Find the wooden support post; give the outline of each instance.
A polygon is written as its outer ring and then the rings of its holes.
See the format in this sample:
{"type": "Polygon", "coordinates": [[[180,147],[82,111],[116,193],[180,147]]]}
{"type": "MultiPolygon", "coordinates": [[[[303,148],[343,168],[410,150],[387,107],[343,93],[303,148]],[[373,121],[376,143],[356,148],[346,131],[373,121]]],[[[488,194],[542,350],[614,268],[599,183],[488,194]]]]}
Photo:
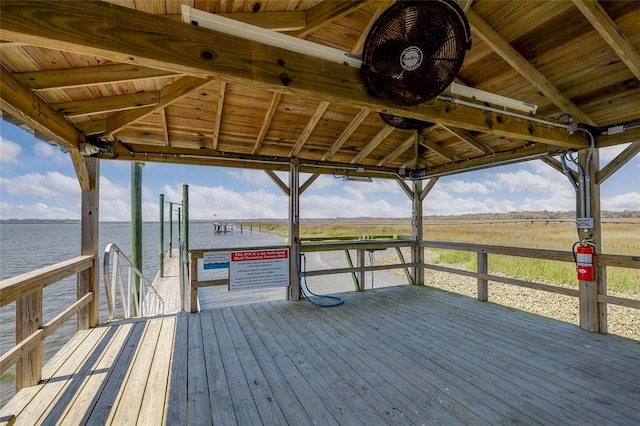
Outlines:
{"type": "MultiPolygon", "coordinates": [[[[357,251],[357,267],[362,269],[365,265],[365,250],[358,248],[357,251]]],[[[362,270],[357,272],[358,280],[358,291],[364,291],[365,285],[365,280],[366,276],[364,270],[362,270]]]]}
{"type": "Polygon", "coordinates": [[[159,252],[159,273],[160,277],[164,277],[164,194],[159,194],[159,224],[160,228],[159,233],[160,231],[159,252]]]}
{"type": "MultiPolygon", "coordinates": [[[[484,278],[478,278],[477,287],[477,299],[480,301],[488,301],[488,280],[484,278]]],[[[481,274],[488,274],[488,253],[478,252],[477,255],[477,272],[481,274]]]]}
{"type": "Polygon", "coordinates": [[[420,244],[423,239],[423,210],[422,181],[416,179],[413,183],[412,205],[413,203],[412,222],[412,235],[414,242],[412,250],[411,262],[417,264],[413,268],[414,285],[424,285],[424,249],[420,244]]]}
{"type": "MultiPolygon", "coordinates": [[[[583,184],[586,196],[585,211],[581,211],[580,217],[590,216],[593,220],[593,228],[578,228],[579,240],[590,240],[595,246],[595,259],[602,251],[600,194],[600,188],[596,181],[596,177],[599,167],[599,150],[594,148],[590,156],[589,150],[579,150],[579,162],[582,168],[588,172],[583,184]]],[[[607,308],[606,303],[598,303],[598,294],[606,294],[606,280],[604,276],[604,271],[599,270],[594,258],[595,281],[579,281],[579,295],[580,327],[591,332],[607,333],[607,308]]],[[[578,199],[578,205],[582,204],[578,199]]]]}
{"type": "MultiPolygon", "coordinates": [[[[138,270],[142,271],[142,202],[142,165],[138,162],[132,162],[131,165],[131,228],[132,248],[131,259],[133,264],[138,270]]],[[[140,278],[135,276],[135,281],[136,297],[140,298],[140,278]]]]}
{"type": "Polygon", "coordinates": [[[93,297],[89,304],[77,313],[77,329],[79,330],[97,326],[99,322],[99,268],[98,264],[99,254],[99,159],[85,156],[84,161],[87,167],[89,176],[89,190],[81,192],[81,255],[94,255],[94,265],[90,268],[79,273],[77,280],[77,298],[79,299],[92,292],[93,297]]]}
{"type": "MultiPolygon", "coordinates": [[[[16,343],[19,343],[40,328],[42,324],[42,289],[33,293],[18,299],[16,302],[16,343]]],[[[15,377],[15,386],[16,392],[25,387],[36,385],[40,381],[42,374],[42,342],[40,339],[31,350],[24,354],[16,364],[15,377]]]]}
{"type": "Polygon", "coordinates": [[[299,170],[297,164],[292,164],[290,168],[289,179],[289,226],[288,239],[290,246],[290,272],[288,300],[299,300],[301,296],[299,285],[299,275],[301,266],[300,263],[300,249],[301,247],[299,235],[299,170]]]}
{"type": "Polygon", "coordinates": [[[169,202],[169,256],[172,257],[173,243],[173,204],[175,203],[169,202]]]}

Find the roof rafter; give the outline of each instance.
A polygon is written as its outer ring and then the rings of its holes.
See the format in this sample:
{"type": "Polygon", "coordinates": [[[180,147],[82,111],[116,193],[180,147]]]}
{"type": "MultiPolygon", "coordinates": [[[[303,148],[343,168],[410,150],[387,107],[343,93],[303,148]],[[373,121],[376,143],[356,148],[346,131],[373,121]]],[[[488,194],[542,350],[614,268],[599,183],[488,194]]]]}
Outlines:
{"type": "Polygon", "coordinates": [[[344,144],[354,132],[362,123],[366,119],[370,112],[370,110],[366,109],[361,109],[357,115],[353,119],[337,139],[329,150],[324,155],[321,160],[325,161],[331,159],[335,154],[344,144]]]}
{"type": "Polygon", "coordinates": [[[447,160],[447,161],[452,162],[460,160],[461,159],[442,146],[426,137],[419,138],[419,143],[447,160]]]}
{"type": "Polygon", "coordinates": [[[171,146],[169,133],[167,119],[166,113],[166,109],[164,107],[160,109],[160,110],[162,118],[162,123],[164,138],[165,146],[171,146]]]}
{"type": "Polygon", "coordinates": [[[354,158],[351,162],[352,164],[359,163],[372,153],[396,128],[387,124],[354,158]]]}
{"type": "Polygon", "coordinates": [[[495,152],[494,150],[476,137],[467,131],[444,125],[439,125],[444,129],[461,140],[471,145],[479,151],[485,154],[495,152]]]}
{"type": "Polygon", "coordinates": [[[361,54],[368,34],[373,25],[380,16],[389,6],[395,2],[395,0],[380,0],[377,7],[372,16],[361,33],[358,39],[352,48],[351,53],[357,54],[361,54]]]}
{"type": "Polygon", "coordinates": [[[607,43],[631,71],[639,81],[640,79],[640,54],[622,33],[616,24],[597,1],[573,0],[574,5],[580,10],[607,43]]]}
{"type": "Polygon", "coordinates": [[[162,69],[204,78],[215,77],[263,89],[308,96],[355,107],[473,130],[518,139],[574,148],[587,148],[587,141],[580,136],[567,134],[564,130],[497,113],[482,112],[472,108],[435,100],[416,106],[402,106],[387,104],[369,96],[362,88],[358,70],[341,64],[336,64],[255,42],[251,42],[203,28],[186,24],[177,24],[172,20],[101,2],[84,3],[47,1],[31,2],[5,0],[0,3],[0,11],[3,17],[2,38],[6,40],[24,42],[46,47],[101,57],[115,61],[162,69]],[[170,40],[167,44],[158,40],[170,40]]]}
{"type": "Polygon", "coordinates": [[[318,123],[331,103],[322,100],[312,115],[305,128],[300,135],[297,141],[291,151],[289,155],[290,157],[294,157],[298,155],[304,145],[313,132],[318,123]]]}
{"type": "Polygon", "coordinates": [[[219,140],[221,123],[222,119],[224,104],[225,95],[226,89],[226,82],[220,80],[219,87],[219,94],[217,107],[216,118],[214,125],[214,129],[212,145],[213,149],[216,150],[218,149],[218,144],[219,140]]]}
{"type": "Polygon", "coordinates": [[[61,114],[66,117],[75,117],[114,112],[144,107],[158,104],[160,94],[159,90],[150,92],[145,92],[97,98],[53,104],[51,106],[61,114]]]}
{"type": "Polygon", "coordinates": [[[266,113],[252,152],[254,155],[259,153],[266,136],[276,112],[282,96],[282,93],[276,91],[273,95],[266,113]]]}
{"type": "Polygon", "coordinates": [[[335,20],[352,12],[360,8],[365,4],[365,0],[357,0],[353,1],[342,1],[338,2],[332,1],[324,1],[314,6],[306,11],[306,24],[304,28],[300,30],[289,32],[289,35],[297,37],[303,37],[329,24],[335,20]]]}
{"type": "Polygon", "coordinates": [[[158,103],[154,105],[132,110],[124,111],[117,113],[106,120],[105,127],[105,135],[110,136],[131,124],[143,118],[159,109],[167,106],[179,99],[187,95],[191,92],[209,83],[212,80],[188,76],[183,78],[161,90],[158,103]]]}
{"type": "Polygon", "coordinates": [[[376,165],[381,166],[385,166],[389,163],[395,160],[415,144],[417,140],[417,129],[401,144],[399,145],[389,154],[376,165]]]}
{"type": "Polygon", "coordinates": [[[472,10],[468,10],[467,15],[469,22],[476,34],[496,52],[508,63],[564,112],[571,114],[579,122],[592,125],[597,125],[592,120],[569,99],[561,92],[539,71],[517,51],[488,24],[478,15],[472,10]]]}
{"type": "Polygon", "coordinates": [[[81,189],[86,192],[92,188],[87,166],[79,150],[80,143],[86,143],[85,136],[47,103],[36,94],[30,91],[13,78],[12,74],[2,66],[0,66],[0,109],[8,112],[21,120],[35,130],[51,136],[60,145],[68,148],[77,176],[81,189]]]}

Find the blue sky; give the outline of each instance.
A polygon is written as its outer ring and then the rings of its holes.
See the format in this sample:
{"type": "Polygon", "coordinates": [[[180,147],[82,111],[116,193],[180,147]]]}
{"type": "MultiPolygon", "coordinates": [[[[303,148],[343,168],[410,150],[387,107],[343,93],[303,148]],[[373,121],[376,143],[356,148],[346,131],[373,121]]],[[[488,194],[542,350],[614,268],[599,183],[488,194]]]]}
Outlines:
{"type": "MultiPolygon", "coordinates": [[[[167,201],[181,201],[183,182],[190,185],[190,219],[212,220],[215,214],[219,218],[287,218],[288,199],[263,171],[196,166],[188,166],[147,163],[143,169],[143,220],[158,219],[158,195],[164,193],[167,201]]],[[[47,218],[80,218],[80,190],[70,158],[57,147],[45,143],[5,121],[0,121],[0,219],[47,218]]],[[[441,178],[425,200],[424,207],[425,215],[438,215],[535,210],[564,211],[573,210],[575,205],[573,189],[565,176],[538,160],[525,163],[500,167],[441,178]]],[[[412,204],[395,181],[378,179],[371,183],[346,182],[327,175],[319,178],[301,197],[301,218],[363,217],[410,217],[412,204]]],[[[102,221],[128,221],[130,217],[130,163],[122,161],[101,161],[100,213],[102,221]]],[[[636,156],[601,186],[602,208],[611,211],[640,210],[640,156],[636,156]]],[[[601,164],[605,164],[626,146],[601,149],[601,164]]],[[[288,176],[284,173],[281,178],[287,183],[288,176]]]]}

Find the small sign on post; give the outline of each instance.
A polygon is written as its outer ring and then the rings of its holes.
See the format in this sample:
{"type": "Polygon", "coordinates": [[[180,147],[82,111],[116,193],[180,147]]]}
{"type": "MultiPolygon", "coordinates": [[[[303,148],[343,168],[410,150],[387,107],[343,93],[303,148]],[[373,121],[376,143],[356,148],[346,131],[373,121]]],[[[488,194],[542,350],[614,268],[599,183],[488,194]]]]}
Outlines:
{"type": "Polygon", "coordinates": [[[273,287],[285,287],[289,286],[289,248],[282,248],[280,249],[246,250],[240,251],[232,251],[230,254],[230,290],[249,289],[273,287]]]}
{"type": "Polygon", "coordinates": [[[227,250],[226,252],[207,252],[203,253],[203,269],[207,270],[216,269],[222,269],[229,268],[229,262],[230,254],[227,250]]]}

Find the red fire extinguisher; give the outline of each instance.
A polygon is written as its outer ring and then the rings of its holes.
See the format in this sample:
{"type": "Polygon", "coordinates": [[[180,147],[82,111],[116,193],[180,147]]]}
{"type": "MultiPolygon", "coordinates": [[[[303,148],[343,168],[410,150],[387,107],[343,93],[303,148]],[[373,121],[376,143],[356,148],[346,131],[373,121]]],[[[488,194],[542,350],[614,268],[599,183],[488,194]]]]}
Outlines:
{"type": "Polygon", "coordinates": [[[579,281],[594,281],[595,277],[594,271],[595,253],[595,246],[590,242],[584,240],[575,243],[573,247],[574,257],[576,265],[577,277],[579,281]]]}

